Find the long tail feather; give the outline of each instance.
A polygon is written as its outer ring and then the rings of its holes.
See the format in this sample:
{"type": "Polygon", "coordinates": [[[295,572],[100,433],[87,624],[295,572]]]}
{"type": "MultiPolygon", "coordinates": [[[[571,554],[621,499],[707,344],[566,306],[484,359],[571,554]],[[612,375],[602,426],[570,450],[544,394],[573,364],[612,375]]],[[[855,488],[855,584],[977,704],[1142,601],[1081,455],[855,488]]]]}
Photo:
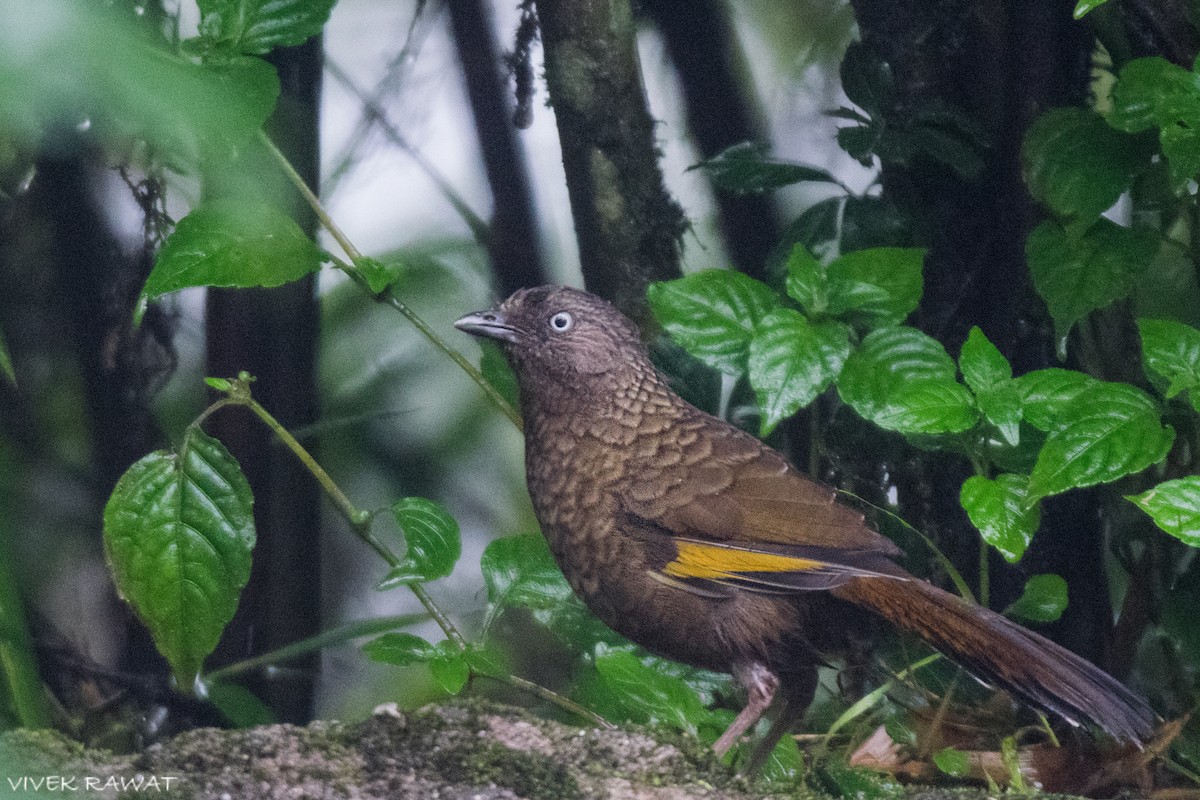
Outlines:
{"type": "Polygon", "coordinates": [[[1089,720],[1117,738],[1140,744],[1152,737],[1157,716],[1144,701],[1111,676],[1083,658],[993,612],[918,580],[901,581],[859,578],[833,590],[834,595],[868,609],[902,629],[911,632],[954,659],[985,682],[999,686],[1032,705],[1057,714],[1076,725],[1089,720]]]}

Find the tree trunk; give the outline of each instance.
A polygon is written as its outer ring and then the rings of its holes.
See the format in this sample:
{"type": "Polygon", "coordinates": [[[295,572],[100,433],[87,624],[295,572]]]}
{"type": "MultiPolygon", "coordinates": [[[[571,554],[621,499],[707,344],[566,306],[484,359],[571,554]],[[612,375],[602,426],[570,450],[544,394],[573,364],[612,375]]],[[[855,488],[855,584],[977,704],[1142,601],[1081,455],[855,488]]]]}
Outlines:
{"type": "MultiPolygon", "coordinates": [[[[709,159],[730,146],[746,141],[763,141],[765,130],[727,3],[723,0],[652,0],[644,5],[661,33],[682,85],[690,134],[702,158],[709,159]]],[[[763,280],[766,259],[781,237],[778,210],[771,194],[739,195],[714,187],[718,222],[734,266],[749,275],[763,280]]]]}
{"type": "Polygon", "coordinates": [[[502,60],[495,41],[490,10],[484,0],[450,0],[449,7],[453,35],[461,64],[475,124],[476,132],[493,200],[493,209],[488,234],[487,246],[500,295],[505,297],[519,288],[547,283],[546,274],[538,242],[536,218],[524,155],[512,121],[512,103],[508,101],[507,83],[501,70],[502,60]]]}
{"type": "MultiPolygon", "coordinates": [[[[257,539],[251,575],[238,610],[212,660],[214,664],[226,664],[266,652],[315,634],[320,627],[320,492],[314,480],[289,451],[275,444],[268,430],[248,413],[235,411],[214,415],[207,427],[238,459],[254,491],[257,539]]],[[[315,367],[318,339],[318,310],[314,281],[311,277],[270,290],[209,290],[207,313],[208,375],[231,377],[243,369],[256,376],[254,395],[289,430],[313,423],[317,416],[315,367]]],[[[310,187],[318,187],[318,117],[322,56],[319,36],[300,46],[276,50],[268,59],[279,69],[282,91],[279,106],[266,129],[310,187]]],[[[282,721],[302,723],[310,718],[317,659],[315,653],[292,664],[286,676],[252,682],[252,687],[282,721]]],[[[310,208],[293,191],[291,212],[305,232],[315,234],[316,220],[310,208]]]]}
{"type": "Polygon", "coordinates": [[[589,290],[608,299],[640,323],[647,320],[644,290],[649,282],[679,277],[680,239],[687,226],[682,210],[665,189],[655,141],[655,123],[647,108],[629,0],[537,0],[536,5],[544,46],[546,80],[558,127],[585,285],[589,290]]]}

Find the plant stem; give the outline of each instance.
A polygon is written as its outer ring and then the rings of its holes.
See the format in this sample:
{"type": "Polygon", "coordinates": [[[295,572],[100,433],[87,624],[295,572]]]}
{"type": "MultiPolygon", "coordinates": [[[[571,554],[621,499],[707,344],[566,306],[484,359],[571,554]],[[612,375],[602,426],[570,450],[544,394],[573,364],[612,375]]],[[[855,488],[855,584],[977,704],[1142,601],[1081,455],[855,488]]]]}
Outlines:
{"type": "Polygon", "coordinates": [[[285,156],[264,132],[260,130],[258,136],[274,157],[284,172],[308,203],[321,223],[339,244],[353,263],[363,257],[361,253],[338,226],[300,175],[285,156]]]}
{"type": "Polygon", "coordinates": [[[989,546],[986,540],[981,537],[979,537],[979,604],[985,607],[989,606],[990,586],[990,577],[989,546]]]}
{"type": "Polygon", "coordinates": [[[863,714],[879,701],[896,684],[906,679],[918,670],[927,666],[942,657],[940,653],[934,653],[909,665],[887,681],[860,699],[848,709],[830,726],[825,735],[826,743],[844,726],[863,714]]]}
{"type": "Polygon", "coordinates": [[[337,225],[285,156],[264,133],[260,131],[260,138],[275,158],[281,168],[306,200],[323,226],[328,230],[350,259],[350,264],[332,257],[335,264],[370,295],[400,312],[431,343],[454,361],[484,391],[486,396],[517,426],[518,430],[523,430],[523,424],[519,414],[463,355],[448,344],[418,315],[396,295],[390,286],[378,294],[372,291],[355,264],[364,257],[337,225]]]}
{"type": "MultiPolygon", "coordinates": [[[[269,427],[274,434],[292,451],[318,482],[338,510],[350,523],[357,533],[361,531],[365,524],[369,526],[369,516],[358,510],[337,484],[295,437],[259,403],[248,396],[243,403],[269,427]]],[[[384,558],[393,566],[399,563],[399,558],[389,552],[384,558]]]]}
{"type": "Polygon", "coordinates": [[[377,295],[371,291],[365,279],[354,266],[335,258],[333,263],[379,302],[389,305],[400,313],[432,344],[452,360],[474,381],[497,408],[516,426],[519,431],[523,431],[523,421],[519,413],[465,356],[445,342],[427,323],[396,295],[390,286],[377,295]]]}
{"type": "Polygon", "coordinates": [[[381,301],[390,305],[403,315],[436,347],[457,363],[485,393],[489,398],[519,430],[523,432],[523,421],[518,411],[512,407],[502,395],[493,387],[476,367],[472,364],[458,351],[448,345],[417,315],[404,303],[399,299],[389,287],[380,297],[381,301]]]}
{"type": "Polygon", "coordinates": [[[194,431],[199,430],[205,420],[218,410],[229,405],[237,404],[236,400],[229,396],[218,399],[211,404],[195,419],[188,426],[184,432],[178,454],[180,464],[185,461],[190,443],[190,434],[194,431]]]}
{"type": "MultiPolygon", "coordinates": [[[[979,539],[978,576],[979,604],[985,607],[989,607],[990,587],[990,575],[989,544],[981,535],[979,539]]],[[[970,457],[975,475],[989,479],[991,478],[986,462],[977,454],[972,453],[970,457]]]]}
{"type": "MultiPolygon", "coordinates": [[[[244,373],[231,383],[228,396],[211,405],[191,426],[196,426],[219,408],[228,405],[243,405],[249,408],[297,457],[316,479],[336,508],[350,524],[353,531],[380,555],[392,569],[403,563],[372,531],[373,515],[357,508],[336,483],[294,436],[251,396],[250,378],[244,373]]],[[[567,711],[584,717],[598,724],[609,725],[605,720],[574,702],[548,689],[513,675],[493,678],[553,703],[567,711]]],[[[468,644],[449,618],[432,599],[423,584],[409,584],[410,589],[451,642],[461,651],[466,651],[468,644]]],[[[269,662],[271,653],[215,672],[209,678],[229,676],[235,667],[240,672],[269,662]]],[[[275,651],[276,656],[293,648],[306,648],[289,654],[289,658],[312,649],[311,645],[317,636],[275,651]]],[[[481,675],[472,668],[472,674],[481,675]]]]}
{"type": "Polygon", "coordinates": [[[7,531],[6,522],[0,522],[0,697],[5,697],[20,727],[35,729],[49,728],[52,724],[47,692],[39,675],[37,663],[25,618],[13,563],[9,556],[6,538],[7,531]]]}
{"type": "Polygon", "coordinates": [[[959,677],[963,672],[960,668],[954,675],[943,694],[933,717],[926,729],[927,733],[924,742],[918,751],[918,758],[925,759],[930,757],[941,740],[942,736],[942,730],[957,684],[959,677]]]}
{"type": "Polygon", "coordinates": [[[422,583],[411,583],[409,588],[426,609],[448,638],[452,642],[461,650],[466,650],[468,645],[458,630],[440,608],[432,600],[422,583]]]}
{"type": "Polygon", "coordinates": [[[615,725],[589,709],[538,684],[516,676],[509,675],[502,678],[484,673],[477,673],[482,677],[505,683],[546,700],[591,722],[598,727],[609,729],[616,729],[615,725]]]}
{"type": "Polygon", "coordinates": [[[1184,766],[1177,761],[1167,757],[1163,757],[1162,762],[1164,767],[1180,775],[1198,785],[1200,785],[1200,774],[1199,774],[1184,766]]]}
{"type": "Polygon", "coordinates": [[[428,618],[426,614],[408,614],[355,622],[340,626],[258,656],[228,665],[202,676],[205,683],[224,681],[259,668],[285,662],[332,645],[339,644],[353,639],[385,632],[415,624],[428,618]]]}

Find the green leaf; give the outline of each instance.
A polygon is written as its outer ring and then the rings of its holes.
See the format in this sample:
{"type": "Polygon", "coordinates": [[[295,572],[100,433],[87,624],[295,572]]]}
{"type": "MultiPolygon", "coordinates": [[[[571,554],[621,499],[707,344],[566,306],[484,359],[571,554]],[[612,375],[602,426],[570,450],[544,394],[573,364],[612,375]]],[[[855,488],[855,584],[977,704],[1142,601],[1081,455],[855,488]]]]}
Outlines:
{"type": "Polygon", "coordinates": [[[1108,0],[1078,0],[1073,13],[1074,19],[1080,19],[1094,9],[1108,2],[1108,0]]]}
{"type": "Polygon", "coordinates": [[[620,710],[631,721],[652,724],[663,724],[686,732],[694,736],[709,713],[693,690],[677,678],[668,676],[642,663],[635,653],[628,650],[606,649],[595,659],[595,667],[608,689],[612,692],[620,710]]]}
{"type": "Polygon", "coordinates": [[[157,648],[166,657],[181,689],[190,689],[205,657],[214,649],[223,629],[236,611],[240,591],[248,579],[255,536],[250,488],[237,462],[219,441],[191,428],[177,454],[159,450],[144,457],[128,469],[116,485],[104,511],[104,551],[119,592],[149,629],[157,648]]]}
{"type": "MultiPolygon", "coordinates": [[[[1189,247],[1173,246],[1180,241],[1164,231],[1163,245],[1149,267],[1140,277],[1136,283],[1132,297],[1132,311],[1136,318],[1174,319],[1200,326],[1200,285],[1189,247]]],[[[1145,202],[1164,208],[1174,207],[1177,201],[1173,193],[1159,179],[1157,188],[1147,190],[1147,194],[1139,197],[1138,204],[1145,202]]],[[[1172,225],[1171,231],[1186,237],[1186,226],[1172,225]]],[[[1141,180],[1149,183],[1152,178],[1146,177],[1141,180]]],[[[1196,727],[1200,731],[1200,719],[1196,727]]]]}
{"type": "Polygon", "coordinates": [[[936,100],[899,107],[895,104],[884,105],[879,113],[873,113],[870,122],[859,127],[838,129],[838,144],[850,155],[869,167],[875,155],[883,164],[917,167],[930,161],[948,166],[966,180],[974,180],[984,165],[983,154],[988,145],[986,134],[967,112],[936,100]]]}
{"type": "Polygon", "coordinates": [[[994,480],[981,476],[972,476],[965,481],[960,492],[960,502],[974,526],[979,530],[984,540],[1000,552],[1010,564],[1020,560],[1039,526],[1041,509],[1039,503],[1030,503],[1029,478],[1023,475],[1001,474],[994,480]]]}
{"type": "Polygon", "coordinates": [[[461,540],[458,523],[439,503],[419,497],[407,497],[394,504],[391,511],[404,536],[407,548],[403,562],[388,573],[386,589],[401,584],[429,582],[449,575],[461,554],[461,540]]]}
{"type": "Polygon", "coordinates": [[[1061,429],[1072,421],[1070,410],[1076,399],[1087,390],[1097,385],[1099,381],[1081,372],[1057,368],[1032,371],[1013,380],[1021,399],[1022,417],[1037,429],[1047,432],[1061,429]]]}
{"type": "Polygon", "coordinates": [[[843,324],[831,321],[812,324],[801,314],[790,309],[779,309],[762,320],[750,344],[749,353],[749,378],[762,411],[761,436],[767,436],[780,421],[808,405],[837,378],[850,352],[849,329],[843,324]]]}
{"type": "Polygon", "coordinates": [[[1158,406],[1145,392],[1126,384],[1097,382],[1078,395],[1066,410],[1066,425],[1050,432],[1031,474],[1029,490],[1032,497],[1041,497],[1110,481],[1141,470],[1163,459],[1174,441],[1175,429],[1162,425],[1158,406]]]}
{"type": "Polygon", "coordinates": [[[143,290],[143,296],[149,299],[188,287],[209,286],[244,288],[277,286],[298,279],[319,269],[322,261],[321,251],[290,218],[266,206],[238,200],[219,200],[203,204],[182,219],[164,244],[143,290]]]}
{"type": "Polygon", "coordinates": [[[1172,177],[1177,184],[1183,184],[1200,174],[1200,130],[1193,124],[1186,127],[1176,125],[1165,127],[1160,131],[1160,146],[1169,166],[1172,177]]]}
{"type": "MultiPolygon", "coordinates": [[[[968,180],[974,180],[984,167],[983,153],[986,148],[986,141],[964,113],[936,106],[919,114],[903,133],[911,142],[911,148],[951,168],[960,176],[968,180]]],[[[882,160],[889,160],[888,147],[879,147],[879,154],[882,160]]],[[[912,155],[900,155],[891,159],[900,163],[912,158],[912,155]]]]}
{"type": "MultiPolygon", "coordinates": [[[[795,244],[802,244],[821,262],[829,261],[836,255],[875,247],[908,246],[915,243],[913,231],[917,226],[890,200],[879,197],[840,196],[826,199],[811,206],[789,225],[782,236],[781,244],[772,254],[768,263],[769,274],[780,273],[795,244]]],[[[796,297],[811,312],[803,297],[796,297]]]]}
{"type": "Polygon", "coordinates": [[[206,698],[234,728],[239,729],[275,724],[279,721],[270,708],[252,692],[240,684],[219,682],[207,686],[206,698]]]}
{"type": "Polygon", "coordinates": [[[871,421],[883,428],[900,432],[908,435],[950,433],[958,433],[970,428],[978,421],[978,413],[973,404],[970,393],[961,385],[951,381],[928,381],[904,387],[871,421]]]}
{"type": "Polygon", "coordinates": [[[1029,128],[1022,151],[1023,172],[1031,194],[1058,214],[1092,220],[1114,204],[1118,198],[1130,185],[1135,176],[1150,165],[1153,148],[1145,139],[1114,130],[1100,115],[1089,109],[1071,107],[1050,110],[1037,119],[1029,128]]]}
{"type": "Polygon", "coordinates": [[[9,350],[1,330],[0,333],[0,371],[13,387],[17,387],[17,379],[9,350]]]}
{"type": "Polygon", "coordinates": [[[361,649],[371,660],[402,667],[423,663],[427,663],[437,656],[438,652],[432,644],[422,638],[410,633],[396,632],[384,634],[364,644],[361,649]]]}
{"type": "Polygon", "coordinates": [[[0,29],[0,118],[5,121],[6,133],[29,143],[80,136],[76,127],[86,120],[85,147],[99,140],[114,147],[113,159],[128,160],[135,139],[149,141],[152,151],[177,169],[194,170],[210,157],[227,158],[238,152],[272,112],[280,86],[274,68],[260,59],[246,58],[219,64],[195,64],[165,51],[108,3],[41,0],[36,7],[11,2],[0,29]]]}
{"type": "Polygon", "coordinates": [[[904,787],[896,781],[882,774],[861,768],[852,767],[841,761],[830,759],[819,767],[819,775],[831,794],[847,800],[900,800],[908,795],[904,787]]]}
{"type": "Polygon", "coordinates": [[[1160,129],[1160,142],[1176,182],[1181,182],[1196,175],[1200,165],[1200,83],[1195,72],[1186,70],[1160,57],[1133,59],[1123,67],[1113,91],[1113,106],[1108,118],[1110,124],[1119,130],[1134,132],[1156,127],[1160,129]]]}
{"type": "Polygon", "coordinates": [[[876,152],[883,139],[884,129],[881,124],[873,122],[866,125],[839,128],[835,137],[840,148],[864,166],[869,168],[873,166],[876,152]]]}
{"type": "Polygon", "coordinates": [[[919,743],[920,738],[918,732],[912,725],[912,721],[904,713],[895,713],[885,719],[883,727],[888,736],[897,744],[903,747],[916,747],[919,743]]]}
{"type": "Polygon", "coordinates": [[[866,419],[884,428],[907,434],[957,433],[972,427],[979,417],[970,394],[956,379],[955,365],[940,343],[914,328],[892,327],[875,330],[864,339],[859,349],[848,358],[838,381],[838,389],[842,399],[866,419]]]}
{"type": "Polygon", "coordinates": [[[228,379],[215,377],[204,377],[204,383],[214,390],[221,392],[228,392],[232,389],[233,385],[228,379]]]}
{"type": "Polygon", "coordinates": [[[451,695],[458,695],[466,685],[470,675],[470,669],[465,652],[461,650],[448,640],[444,640],[434,647],[435,655],[428,661],[432,677],[442,690],[451,695]]]}
{"type": "Polygon", "coordinates": [[[499,675],[504,673],[503,667],[498,664],[493,652],[472,644],[465,651],[447,639],[434,645],[420,637],[407,633],[387,633],[365,644],[362,650],[372,660],[403,667],[426,663],[434,680],[447,694],[456,695],[465,687],[473,668],[482,674],[499,675]]]}
{"type": "Polygon", "coordinates": [[[972,327],[960,353],[959,364],[964,380],[974,393],[978,407],[988,421],[995,425],[1008,444],[1014,446],[1019,444],[1020,423],[1022,415],[1020,394],[1011,380],[1012,370],[1008,361],[988,339],[978,327],[972,327]]]}
{"type": "Polygon", "coordinates": [[[851,42],[847,49],[840,66],[840,74],[843,90],[849,100],[873,116],[887,109],[891,103],[894,92],[894,79],[890,65],[881,59],[869,48],[859,41],[851,42]]]}
{"type": "Polygon", "coordinates": [[[881,247],[847,253],[834,260],[826,269],[830,295],[828,309],[830,314],[843,315],[853,312],[867,316],[874,325],[881,326],[902,322],[917,306],[922,294],[922,272],[925,253],[924,249],[881,247]]]}
{"type": "Polygon", "coordinates": [[[598,641],[624,641],[591,614],[574,594],[550,552],[543,535],[537,534],[511,536],[495,540],[487,546],[481,559],[481,566],[488,596],[488,610],[482,628],[488,630],[495,616],[505,608],[514,607],[529,609],[534,619],[574,650],[598,641]]]}
{"type": "Polygon", "coordinates": [[[1010,380],[976,392],[976,404],[987,420],[997,428],[1006,443],[1014,448],[1020,445],[1020,423],[1023,417],[1021,394],[1016,384],[1010,380]]]}
{"type": "Polygon", "coordinates": [[[465,661],[471,670],[479,674],[497,677],[502,677],[508,675],[509,671],[505,665],[502,656],[495,650],[488,646],[476,644],[469,644],[463,654],[465,661]]]}
{"type": "Polygon", "coordinates": [[[739,375],[746,370],[749,344],[755,328],[765,316],[780,306],[773,291],[764,284],[741,273],[729,270],[707,270],[670,281],[654,283],[648,287],[647,298],[652,311],[671,337],[693,356],[708,365],[732,375],[739,375]]]}
{"type": "Polygon", "coordinates": [[[1041,574],[1032,576],[1027,580],[1022,594],[1009,608],[1006,613],[1018,618],[1034,622],[1047,623],[1058,621],[1068,604],[1068,587],[1066,581],[1058,574],[1041,574]]]}
{"type": "Polygon", "coordinates": [[[717,187],[739,194],[761,193],[804,181],[839,184],[838,180],[826,170],[799,164],[771,159],[766,156],[762,148],[750,142],[744,142],[728,148],[712,158],[695,165],[689,169],[703,169],[717,187]]]}
{"type": "Polygon", "coordinates": [[[572,592],[548,547],[542,535],[517,535],[497,539],[488,544],[481,558],[481,566],[489,603],[499,607],[520,607],[534,609],[553,608],[571,599],[572,592]]]}
{"type": "Polygon", "coordinates": [[[809,314],[816,315],[825,314],[829,305],[829,279],[824,266],[812,255],[803,243],[798,243],[793,246],[786,264],[786,290],[788,295],[799,303],[809,314]]]}
{"type": "Polygon", "coordinates": [[[1026,243],[1026,254],[1035,288],[1046,303],[1054,322],[1060,342],[1060,355],[1065,352],[1065,338],[1074,324],[1092,311],[1106,306],[1130,293],[1137,277],[1153,259],[1159,248],[1158,232],[1149,228],[1125,228],[1102,218],[1081,234],[1067,230],[1054,221],[1043,222],[1029,236],[1026,243]]]}
{"type": "Polygon", "coordinates": [[[1193,547],[1200,547],[1200,476],[1190,476],[1164,482],[1141,494],[1127,498],[1148,514],[1159,528],[1193,547]]]}
{"type": "Polygon", "coordinates": [[[1109,116],[1109,123],[1121,131],[1136,132],[1154,127],[1166,127],[1200,118],[1200,93],[1195,74],[1160,57],[1133,59],[1122,68],[1113,92],[1113,106],[1109,116]]]}
{"type": "Polygon", "coordinates": [[[805,773],[805,761],[795,738],[791,736],[785,736],[779,741],[763,764],[761,773],[762,777],[768,784],[795,781],[805,773]]]}
{"type": "MultiPolygon", "coordinates": [[[[1169,385],[1164,395],[1169,399],[1186,390],[1192,390],[1200,385],[1200,331],[1182,323],[1169,320],[1139,319],[1138,325],[1142,341],[1143,364],[1148,373],[1153,373],[1165,379],[1169,385]]],[[[1200,399],[1193,392],[1193,403],[1200,399]]]]}
{"type": "Polygon", "coordinates": [[[971,770],[970,757],[967,753],[951,747],[947,747],[934,754],[933,761],[940,771],[952,777],[965,777],[969,775],[971,770]]]}
{"type": "Polygon", "coordinates": [[[264,54],[276,47],[300,45],[321,31],[336,0],[198,0],[201,16],[199,30],[205,42],[215,48],[241,53],[264,54]]]}
{"type": "Polygon", "coordinates": [[[394,264],[386,264],[376,259],[368,257],[359,257],[354,263],[355,267],[365,280],[372,293],[378,295],[386,289],[398,278],[402,271],[404,265],[394,264]]]}
{"type": "Polygon", "coordinates": [[[1012,369],[1008,361],[977,326],[973,326],[970,331],[960,353],[959,366],[966,384],[977,394],[1012,379],[1012,369]]]}

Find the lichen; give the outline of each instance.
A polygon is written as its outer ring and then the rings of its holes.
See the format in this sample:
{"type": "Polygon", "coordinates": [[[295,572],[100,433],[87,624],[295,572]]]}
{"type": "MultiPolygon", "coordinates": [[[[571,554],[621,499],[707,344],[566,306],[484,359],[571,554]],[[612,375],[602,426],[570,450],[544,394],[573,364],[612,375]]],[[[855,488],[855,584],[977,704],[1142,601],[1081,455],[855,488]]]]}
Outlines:
{"type": "Polygon", "coordinates": [[[478,786],[493,785],[508,788],[520,796],[529,800],[575,800],[582,797],[576,780],[565,767],[548,757],[532,752],[515,750],[503,745],[481,741],[473,746],[469,744],[443,750],[434,757],[433,764],[449,782],[478,786]]]}
{"type": "MultiPolygon", "coordinates": [[[[156,745],[133,757],[86,749],[54,733],[17,732],[0,735],[0,774],[17,766],[46,774],[179,776],[169,792],[123,790],[103,793],[100,800],[217,800],[224,795],[239,800],[263,800],[287,797],[354,798],[362,800],[424,800],[433,796],[490,800],[750,800],[832,800],[819,783],[774,784],[737,777],[693,736],[634,725],[621,730],[572,727],[511,708],[478,700],[466,700],[413,712],[382,714],[358,723],[318,722],[305,727],[275,725],[237,731],[193,730],[156,745]]],[[[981,800],[991,795],[977,788],[904,787],[887,796],[917,800],[981,800]]],[[[1032,795],[1040,800],[1052,800],[1050,795],[1032,795]]]]}

